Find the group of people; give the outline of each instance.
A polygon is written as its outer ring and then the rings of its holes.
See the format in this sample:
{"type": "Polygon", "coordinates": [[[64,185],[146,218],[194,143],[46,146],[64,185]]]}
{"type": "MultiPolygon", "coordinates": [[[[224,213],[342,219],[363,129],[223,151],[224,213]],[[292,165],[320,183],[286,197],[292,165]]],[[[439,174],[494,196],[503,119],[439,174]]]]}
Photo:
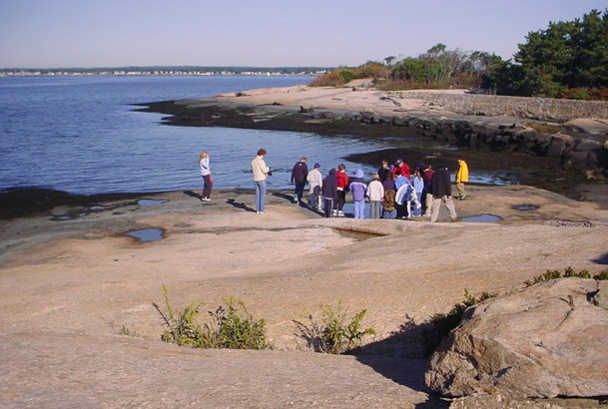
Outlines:
{"type": "MultiPolygon", "coordinates": [[[[294,165],[291,174],[291,181],[295,186],[295,200],[302,205],[306,184],[309,184],[309,203],[312,208],[323,213],[327,217],[343,217],[347,191],[351,193],[354,206],[354,218],[359,219],[365,218],[366,200],[370,204],[369,217],[373,219],[383,218],[387,219],[421,217],[430,217],[431,223],[436,221],[442,204],[446,207],[453,222],[458,218],[452,198],[450,175],[446,162],[435,169],[428,163],[416,162],[413,173],[408,164],[399,158],[392,165],[385,159],[368,184],[365,180],[363,170],[358,169],[352,178],[347,174],[345,165],[341,164],[336,168],[331,168],[324,178],[319,163],[315,163],[313,169],[309,171],[306,157],[301,157],[294,165]]],[[[273,174],[265,161],[266,151],[260,148],[251,165],[256,196],[255,209],[258,214],[265,214],[266,178],[273,174]]],[[[199,157],[199,163],[204,185],[201,200],[209,202],[213,183],[210,170],[208,152],[202,151],[199,157]]],[[[462,159],[458,159],[459,166],[455,179],[460,201],[466,199],[465,185],[468,181],[468,164],[462,159]]]]}

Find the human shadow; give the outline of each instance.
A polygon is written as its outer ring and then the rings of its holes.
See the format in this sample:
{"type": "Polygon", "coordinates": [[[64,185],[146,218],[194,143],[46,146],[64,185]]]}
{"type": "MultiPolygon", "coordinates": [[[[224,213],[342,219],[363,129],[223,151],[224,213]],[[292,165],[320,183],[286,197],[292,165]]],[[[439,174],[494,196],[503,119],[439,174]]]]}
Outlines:
{"type": "Polygon", "coordinates": [[[293,204],[297,203],[296,198],[292,195],[288,194],[284,192],[272,192],[272,194],[273,196],[287,200],[291,203],[293,204]]]}
{"type": "Polygon", "coordinates": [[[183,193],[188,196],[193,197],[198,199],[202,199],[202,195],[200,195],[191,190],[187,190],[183,191],[183,193]]]}
{"type": "Polygon", "coordinates": [[[597,264],[604,265],[608,265],[608,253],[605,254],[595,259],[590,260],[597,264]]]}
{"type": "Polygon", "coordinates": [[[241,202],[237,202],[234,198],[231,198],[227,199],[226,203],[231,205],[235,207],[236,208],[244,210],[248,212],[256,212],[256,210],[255,209],[248,206],[245,203],[241,202]]]}

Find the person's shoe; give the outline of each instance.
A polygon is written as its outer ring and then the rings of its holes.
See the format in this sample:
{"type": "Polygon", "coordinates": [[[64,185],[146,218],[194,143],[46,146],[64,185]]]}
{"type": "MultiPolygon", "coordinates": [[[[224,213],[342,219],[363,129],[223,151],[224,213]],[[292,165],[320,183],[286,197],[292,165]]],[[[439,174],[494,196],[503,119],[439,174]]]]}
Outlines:
{"type": "Polygon", "coordinates": [[[345,215],[343,211],[339,211],[338,214],[339,217],[345,217],[345,215]]]}
{"type": "Polygon", "coordinates": [[[462,196],[461,196],[460,200],[465,200],[467,196],[467,194],[466,194],[462,196]]]}

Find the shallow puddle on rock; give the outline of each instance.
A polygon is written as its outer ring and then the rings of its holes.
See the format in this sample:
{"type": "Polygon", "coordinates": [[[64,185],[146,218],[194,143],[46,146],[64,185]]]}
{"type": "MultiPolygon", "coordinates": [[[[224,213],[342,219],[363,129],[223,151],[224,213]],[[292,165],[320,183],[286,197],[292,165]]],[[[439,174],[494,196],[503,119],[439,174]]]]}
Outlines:
{"type": "Polygon", "coordinates": [[[473,216],[467,217],[465,217],[461,220],[464,222],[499,222],[503,219],[498,216],[490,214],[482,214],[480,215],[473,216]]]}
{"type": "Polygon", "coordinates": [[[155,199],[157,200],[151,199],[139,199],[136,204],[139,206],[144,206],[142,207],[149,206],[157,206],[165,203],[169,201],[165,199],[155,199]]]}
{"type": "Polygon", "coordinates": [[[158,241],[164,238],[162,229],[156,228],[145,228],[147,229],[134,230],[127,233],[127,235],[137,239],[141,242],[149,242],[158,241]]]}
{"type": "Polygon", "coordinates": [[[513,207],[517,210],[524,211],[531,211],[536,210],[541,207],[539,205],[527,204],[523,204],[521,205],[517,205],[513,207]]]}

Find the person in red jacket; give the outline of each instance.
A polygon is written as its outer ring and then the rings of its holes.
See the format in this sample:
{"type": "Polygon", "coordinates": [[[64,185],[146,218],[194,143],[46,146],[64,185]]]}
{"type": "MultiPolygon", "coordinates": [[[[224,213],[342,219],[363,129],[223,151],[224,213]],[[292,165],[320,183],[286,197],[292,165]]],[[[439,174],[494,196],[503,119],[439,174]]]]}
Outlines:
{"type": "Polygon", "coordinates": [[[346,166],[342,163],[338,166],[337,179],[337,194],[334,212],[334,215],[339,216],[344,216],[343,207],[345,203],[346,193],[348,189],[349,183],[349,178],[346,172],[346,166]]]}
{"type": "Polygon", "coordinates": [[[392,169],[393,179],[396,179],[396,174],[397,170],[400,170],[402,175],[407,178],[410,179],[411,175],[411,170],[408,164],[406,163],[401,159],[397,159],[392,169]]]}

